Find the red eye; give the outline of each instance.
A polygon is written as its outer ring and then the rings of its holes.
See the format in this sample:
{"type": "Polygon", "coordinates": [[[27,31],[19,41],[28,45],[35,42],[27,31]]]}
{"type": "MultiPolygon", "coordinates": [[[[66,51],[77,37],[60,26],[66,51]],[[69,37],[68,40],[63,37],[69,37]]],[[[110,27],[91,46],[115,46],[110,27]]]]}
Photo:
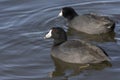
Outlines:
{"type": "Polygon", "coordinates": [[[54,32],[58,32],[58,30],[53,28],[52,31],[54,32]]]}

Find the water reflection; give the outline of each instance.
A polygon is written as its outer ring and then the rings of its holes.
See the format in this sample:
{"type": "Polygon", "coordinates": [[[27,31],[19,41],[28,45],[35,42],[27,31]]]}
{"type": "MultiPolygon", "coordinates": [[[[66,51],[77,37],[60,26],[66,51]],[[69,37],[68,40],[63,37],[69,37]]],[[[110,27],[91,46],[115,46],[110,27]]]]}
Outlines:
{"type": "Polygon", "coordinates": [[[115,42],[115,32],[112,31],[107,33],[99,34],[95,34],[93,35],[87,34],[73,30],[74,29],[68,29],[68,36],[69,34],[70,38],[74,38],[72,39],[77,38],[87,41],[91,41],[100,42],[115,42]]]}
{"type": "Polygon", "coordinates": [[[52,56],[50,57],[53,59],[55,67],[55,70],[52,72],[51,73],[49,76],[51,77],[64,76],[65,78],[78,75],[79,74],[86,70],[102,70],[107,67],[112,67],[112,64],[110,62],[106,61],[100,63],[94,64],[73,64],[64,62],[52,56]]]}

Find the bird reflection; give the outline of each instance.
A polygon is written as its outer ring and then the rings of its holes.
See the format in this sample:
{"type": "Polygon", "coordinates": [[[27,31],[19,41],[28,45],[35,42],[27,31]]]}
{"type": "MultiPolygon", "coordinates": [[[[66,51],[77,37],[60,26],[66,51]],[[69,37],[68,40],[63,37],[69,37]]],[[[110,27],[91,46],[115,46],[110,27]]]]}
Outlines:
{"type": "Polygon", "coordinates": [[[67,32],[70,38],[77,38],[87,41],[101,42],[115,42],[115,32],[112,31],[107,33],[97,34],[92,34],[94,35],[87,34],[80,32],[78,32],[70,28],[70,30],[69,28],[67,32]]]}
{"type": "Polygon", "coordinates": [[[55,67],[55,70],[52,72],[51,73],[49,76],[52,77],[64,76],[65,80],[68,80],[66,79],[70,76],[74,76],[78,75],[84,71],[87,70],[102,70],[107,67],[111,67],[112,65],[110,62],[106,61],[100,63],[94,64],[73,64],[64,62],[52,56],[50,57],[53,59],[55,67]]]}

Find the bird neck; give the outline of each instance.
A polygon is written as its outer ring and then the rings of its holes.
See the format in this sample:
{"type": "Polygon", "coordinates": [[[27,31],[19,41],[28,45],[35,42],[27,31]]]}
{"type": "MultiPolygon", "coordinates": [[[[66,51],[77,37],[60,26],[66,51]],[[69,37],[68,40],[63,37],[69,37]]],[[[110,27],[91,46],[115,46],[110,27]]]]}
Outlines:
{"type": "Polygon", "coordinates": [[[60,40],[59,38],[58,40],[54,40],[54,45],[52,46],[57,46],[65,42],[66,41],[68,40],[66,39],[62,39],[60,40]]]}
{"type": "Polygon", "coordinates": [[[77,16],[79,15],[75,12],[76,13],[71,14],[73,15],[68,16],[68,20],[72,20],[73,19],[77,16]]]}

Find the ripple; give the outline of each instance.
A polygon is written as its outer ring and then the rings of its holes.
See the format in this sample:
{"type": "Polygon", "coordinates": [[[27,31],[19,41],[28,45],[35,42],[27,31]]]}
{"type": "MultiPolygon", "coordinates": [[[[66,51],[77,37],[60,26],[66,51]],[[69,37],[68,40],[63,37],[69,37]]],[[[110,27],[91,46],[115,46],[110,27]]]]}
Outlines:
{"type": "Polygon", "coordinates": [[[42,35],[42,34],[47,32],[48,31],[43,31],[41,32],[36,32],[24,33],[20,34],[24,36],[35,35],[42,35]]]}
{"type": "Polygon", "coordinates": [[[116,56],[112,57],[114,56],[111,57],[113,61],[119,61],[120,59],[120,57],[116,56]]]}
{"type": "Polygon", "coordinates": [[[117,1],[118,0],[114,1],[113,0],[109,1],[91,1],[79,3],[74,3],[66,5],[58,6],[54,6],[53,8],[53,6],[50,8],[51,7],[43,9],[43,12],[45,12],[59,9],[63,7],[70,6],[72,7],[77,6],[87,5],[87,6],[91,4],[91,5],[98,4],[107,4],[112,3],[110,4],[119,3],[119,0],[117,1]]]}
{"type": "Polygon", "coordinates": [[[0,29],[7,29],[12,27],[12,25],[13,27],[16,22],[16,20],[12,20],[11,22],[6,22],[6,23],[1,26],[3,27],[0,27],[0,29]]]}

